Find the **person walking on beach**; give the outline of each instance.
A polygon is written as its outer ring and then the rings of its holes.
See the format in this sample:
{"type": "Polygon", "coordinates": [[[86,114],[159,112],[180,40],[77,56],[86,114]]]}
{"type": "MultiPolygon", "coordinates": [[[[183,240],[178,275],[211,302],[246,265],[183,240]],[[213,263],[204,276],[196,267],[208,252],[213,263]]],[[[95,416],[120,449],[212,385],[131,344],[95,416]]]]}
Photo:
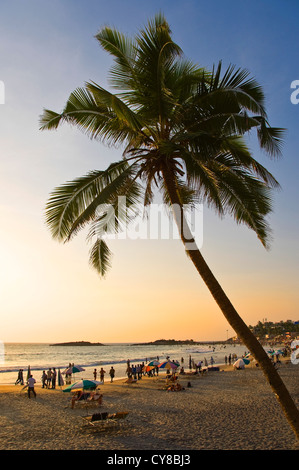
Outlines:
{"type": "Polygon", "coordinates": [[[104,384],[104,374],[106,373],[105,369],[104,371],[102,367],[100,370],[100,379],[104,384]]]}
{"type": "Polygon", "coordinates": [[[51,379],[52,379],[52,389],[55,389],[56,387],[56,380],[57,374],[55,368],[53,368],[53,371],[51,379]]]}
{"type": "Polygon", "coordinates": [[[45,371],[43,371],[42,378],[41,377],[42,381],[42,388],[47,388],[47,375],[45,371]]]}
{"type": "Polygon", "coordinates": [[[115,375],[115,371],[113,367],[114,366],[112,366],[109,372],[111,380],[111,384],[112,383],[115,375]]]}
{"type": "Polygon", "coordinates": [[[21,384],[19,385],[24,385],[23,376],[23,369],[20,369],[18,373],[18,377],[16,383],[15,381],[16,386],[19,382],[21,384]]]}
{"type": "Polygon", "coordinates": [[[93,374],[95,382],[97,378],[97,369],[94,369],[93,374]]]}
{"type": "Polygon", "coordinates": [[[36,393],[34,387],[34,383],[35,385],[36,381],[33,377],[31,374],[27,382],[28,384],[28,396],[29,400],[31,391],[36,399],[36,393]]]}

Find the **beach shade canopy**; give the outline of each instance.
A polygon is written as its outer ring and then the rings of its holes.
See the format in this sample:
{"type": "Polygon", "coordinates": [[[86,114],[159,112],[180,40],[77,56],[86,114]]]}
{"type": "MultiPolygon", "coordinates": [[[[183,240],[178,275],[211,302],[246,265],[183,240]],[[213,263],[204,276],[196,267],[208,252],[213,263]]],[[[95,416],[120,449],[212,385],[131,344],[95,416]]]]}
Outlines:
{"type": "Polygon", "coordinates": [[[64,384],[64,380],[61,373],[60,369],[59,368],[58,375],[58,386],[63,386],[64,384]]]}
{"type": "Polygon", "coordinates": [[[63,392],[70,392],[75,390],[84,389],[82,390],[94,389],[99,385],[103,384],[104,383],[99,381],[93,380],[83,379],[79,381],[74,383],[75,384],[70,385],[63,390],[63,392]]]}
{"type": "Polygon", "coordinates": [[[156,368],[155,367],[159,365],[159,362],[155,360],[153,360],[151,361],[143,367],[143,371],[146,371],[147,372],[152,370],[156,368]]]}
{"type": "Polygon", "coordinates": [[[250,359],[246,357],[242,358],[243,361],[245,365],[251,364],[250,363],[250,359]]]}
{"type": "MultiPolygon", "coordinates": [[[[249,360],[250,361],[254,360],[254,356],[250,353],[249,353],[245,355],[245,359],[249,360]]],[[[244,358],[243,359],[244,361],[244,358]]]]}
{"type": "Polygon", "coordinates": [[[63,374],[70,374],[80,372],[85,370],[84,368],[80,366],[74,366],[76,365],[72,366],[68,368],[63,371],[63,374]]]}
{"type": "Polygon", "coordinates": [[[175,363],[170,361],[166,361],[161,363],[157,366],[162,369],[166,369],[170,370],[171,369],[177,369],[178,367],[179,366],[175,363]]]}
{"type": "Polygon", "coordinates": [[[155,360],[150,361],[147,365],[148,366],[158,366],[159,364],[159,362],[155,360]]]}
{"type": "Polygon", "coordinates": [[[232,365],[236,368],[245,368],[245,361],[244,363],[243,359],[239,359],[232,365]]]}
{"type": "Polygon", "coordinates": [[[154,365],[149,365],[149,364],[145,366],[144,365],[143,370],[144,372],[148,372],[156,368],[156,366],[154,365]]]}

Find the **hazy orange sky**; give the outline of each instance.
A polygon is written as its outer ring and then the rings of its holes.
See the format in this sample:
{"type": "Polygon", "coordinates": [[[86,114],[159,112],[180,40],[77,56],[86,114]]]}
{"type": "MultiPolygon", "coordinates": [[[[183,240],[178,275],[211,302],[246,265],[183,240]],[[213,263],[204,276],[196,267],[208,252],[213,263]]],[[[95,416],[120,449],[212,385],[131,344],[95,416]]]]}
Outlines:
{"type": "Polygon", "coordinates": [[[251,142],[255,157],[267,166],[281,183],[282,190],[274,195],[274,211],[271,217],[273,240],[271,250],[266,252],[253,233],[229,219],[221,220],[204,206],[203,213],[203,254],[218,279],[245,322],[252,325],[265,318],[271,321],[298,320],[298,150],[298,129],[299,107],[290,102],[290,83],[299,78],[297,64],[291,51],[298,42],[297,16],[299,5],[272,1],[271,7],[256,0],[244,6],[234,0],[228,6],[219,0],[214,3],[213,13],[204,1],[175,2],[168,0],[153,3],[133,0],[129,6],[119,0],[113,2],[91,1],[87,5],[78,1],[48,2],[11,0],[2,2],[0,24],[0,79],[5,85],[5,104],[0,104],[1,194],[0,206],[1,312],[0,340],[6,342],[54,342],[65,341],[138,342],[166,338],[204,340],[222,340],[234,334],[189,260],[179,240],[114,240],[109,245],[114,255],[112,267],[104,281],[88,265],[88,247],[83,234],[69,244],[61,245],[52,240],[44,222],[44,207],[50,191],[56,186],[94,169],[105,169],[109,163],[120,158],[120,150],[110,149],[91,141],[74,128],[62,127],[56,132],[40,132],[38,120],[44,107],[60,111],[71,91],[91,79],[105,87],[110,60],[97,44],[93,37],[102,25],[109,24],[131,35],[161,8],[171,26],[174,38],[191,60],[209,68],[221,58],[225,66],[231,62],[250,71],[263,86],[266,94],[270,124],[288,128],[283,159],[276,161],[266,160],[251,142]]]}

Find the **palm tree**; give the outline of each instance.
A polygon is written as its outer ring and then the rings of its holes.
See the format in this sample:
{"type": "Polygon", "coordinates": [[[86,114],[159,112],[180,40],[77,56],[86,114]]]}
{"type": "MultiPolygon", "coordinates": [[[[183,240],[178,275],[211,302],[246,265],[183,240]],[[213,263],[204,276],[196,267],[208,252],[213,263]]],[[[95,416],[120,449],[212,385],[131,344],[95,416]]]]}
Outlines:
{"type": "Polygon", "coordinates": [[[103,171],[96,170],[56,188],[50,196],[46,206],[46,220],[54,238],[67,242],[84,227],[89,226],[88,240],[93,240],[89,261],[103,277],[110,266],[110,251],[105,240],[106,233],[119,230],[135,216],[141,202],[146,206],[152,203],[156,188],[160,190],[165,201],[172,210],[186,252],[231,326],[258,362],[281,405],[285,414],[297,437],[299,438],[299,413],[287,389],[263,348],[236,311],[198,249],[186,219],[184,209],[198,201],[208,204],[220,215],[229,214],[240,224],[244,224],[254,231],[263,245],[268,247],[270,230],[266,218],[271,210],[272,190],[280,186],[273,175],[253,157],[245,141],[246,134],[256,129],[259,146],[272,158],[281,155],[283,130],[269,126],[262,89],[247,71],[230,66],[223,73],[221,62],[209,72],[185,59],[180,48],[173,40],[169,25],[162,14],[158,14],[132,39],[109,27],[104,27],[96,36],[102,48],[113,56],[114,63],[110,71],[111,92],[91,81],[71,93],[62,112],[58,113],[45,109],[41,118],[41,129],[56,129],[63,121],[76,126],[91,138],[110,144],[123,146],[122,158],[103,171]],[[126,210],[119,209],[118,199],[126,196],[126,210]]]}

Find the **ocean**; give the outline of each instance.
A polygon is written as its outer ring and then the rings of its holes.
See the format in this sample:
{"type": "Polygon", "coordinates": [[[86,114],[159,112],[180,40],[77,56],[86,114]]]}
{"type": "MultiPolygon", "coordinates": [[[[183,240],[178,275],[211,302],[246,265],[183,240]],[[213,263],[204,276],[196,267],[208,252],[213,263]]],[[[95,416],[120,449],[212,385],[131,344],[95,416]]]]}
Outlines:
{"type": "Polygon", "coordinates": [[[27,376],[28,365],[37,383],[41,382],[42,371],[54,367],[62,372],[68,367],[69,363],[84,367],[84,371],[74,374],[72,379],[79,380],[83,378],[93,379],[93,370],[103,367],[106,372],[106,380],[110,380],[109,373],[110,367],[113,366],[116,372],[115,379],[125,378],[126,374],[127,360],[130,360],[131,365],[145,363],[158,358],[161,363],[168,357],[179,362],[185,369],[189,370],[189,357],[196,363],[206,360],[210,366],[212,357],[216,365],[225,364],[225,355],[234,354],[240,358],[246,351],[246,347],[237,345],[199,344],[193,346],[180,344],[174,345],[139,345],[130,343],[111,343],[100,346],[53,346],[47,343],[4,343],[0,355],[0,384],[15,384],[19,369],[23,369],[24,380],[27,376]]]}

